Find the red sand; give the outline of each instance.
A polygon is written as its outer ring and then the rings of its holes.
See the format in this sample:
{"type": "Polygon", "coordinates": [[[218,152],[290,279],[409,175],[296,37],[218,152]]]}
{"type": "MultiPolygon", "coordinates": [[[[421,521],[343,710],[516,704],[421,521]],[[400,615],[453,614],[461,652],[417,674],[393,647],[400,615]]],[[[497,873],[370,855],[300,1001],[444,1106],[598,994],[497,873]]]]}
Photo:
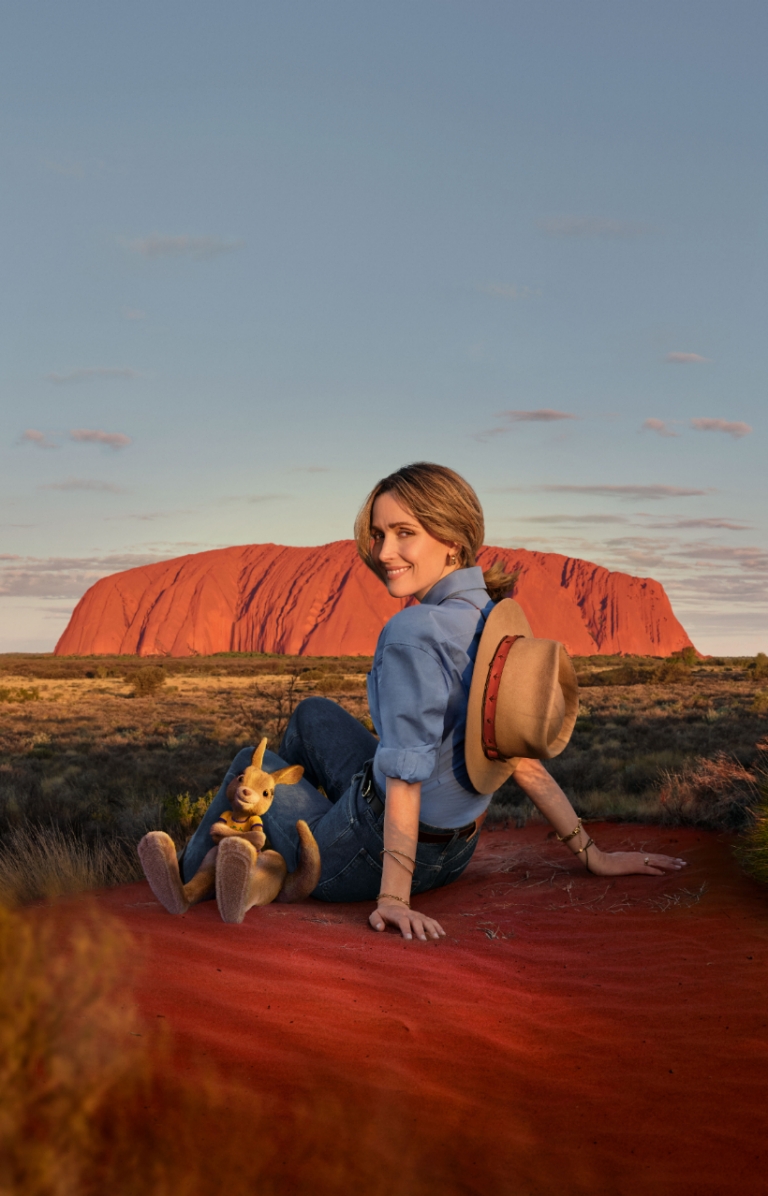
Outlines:
{"type": "MultiPolygon", "coordinates": [[[[56,654],[121,654],[184,656],[232,651],[316,655],[370,655],[384,623],[403,606],[360,561],[353,541],[342,541],[314,548],[250,545],[213,550],[132,569],[98,580],[81,599],[55,649],[56,654]]],[[[692,644],[659,582],[609,570],[591,563],[557,554],[485,546],[477,559],[484,569],[498,561],[520,575],[515,594],[528,617],[535,635],[561,640],[571,654],[637,653],[667,656],[692,644]]]]}
{"type": "Polygon", "coordinates": [[[402,1102],[416,1092],[425,1114],[415,1133],[439,1134],[441,1113],[461,1118],[466,1152],[476,1151],[477,1193],[700,1196],[706,1194],[763,1192],[768,1161],[765,1139],[768,895],[738,872],[726,838],[694,831],[590,824],[600,845],[679,853],[691,861],[684,875],[608,881],[587,877],[539,827],[485,832],[469,871],[456,885],[419,899],[419,906],[442,921],[449,936],[439,944],[406,943],[393,933],[378,936],[365,925],[369,906],[314,903],[250,911],[243,926],[224,926],[210,901],[177,920],[162,910],[142,883],[102,893],[100,903],[127,923],[147,957],[136,995],[148,1019],[164,1016],[185,1050],[217,1061],[260,1088],[288,1094],[316,1080],[342,1093],[347,1081],[370,1083],[372,1102],[402,1102]],[[491,1180],[493,1151],[508,1164],[508,1183],[491,1180]]]}

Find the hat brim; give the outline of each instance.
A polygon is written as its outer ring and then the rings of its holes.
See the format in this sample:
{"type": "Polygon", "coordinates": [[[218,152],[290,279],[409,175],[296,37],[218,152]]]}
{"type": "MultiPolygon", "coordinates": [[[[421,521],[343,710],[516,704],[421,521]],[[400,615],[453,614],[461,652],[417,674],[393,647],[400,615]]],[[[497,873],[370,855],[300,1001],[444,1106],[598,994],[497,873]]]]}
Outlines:
{"type": "Polygon", "coordinates": [[[521,757],[541,759],[552,758],[560,753],[569,741],[578,714],[578,685],[573,667],[564,648],[554,641],[536,640],[521,607],[513,599],[504,599],[496,605],[486,620],[473,671],[468,703],[465,739],[465,760],[471,783],[480,794],[494,793],[512,774],[521,757]],[[527,670],[538,694],[549,689],[553,697],[559,685],[565,712],[557,737],[548,742],[545,734],[516,736],[516,754],[507,759],[489,760],[484,753],[482,739],[482,710],[486,680],[491,663],[500,642],[505,636],[524,636],[525,649],[516,656],[514,644],[505,667],[505,681],[517,667],[516,661],[526,659],[522,670],[527,670]],[[539,668],[545,671],[545,676],[530,676],[530,670],[539,668]]]}

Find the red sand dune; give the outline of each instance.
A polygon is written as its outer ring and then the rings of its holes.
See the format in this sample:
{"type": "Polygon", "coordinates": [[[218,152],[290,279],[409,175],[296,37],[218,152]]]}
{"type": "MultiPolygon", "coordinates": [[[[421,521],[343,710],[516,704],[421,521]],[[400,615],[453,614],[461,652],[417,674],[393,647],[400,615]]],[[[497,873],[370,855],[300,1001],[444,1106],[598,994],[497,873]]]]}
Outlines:
{"type": "Polygon", "coordinates": [[[460,1124],[461,1158],[469,1161],[473,1183],[456,1191],[537,1196],[712,1196],[763,1193],[768,1166],[765,1127],[768,920],[766,892],[739,873],[725,838],[697,831],[592,824],[590,830],[602,846],[680,853],[691,862],[685,875],[607,880],[588,877],[538,825],[520,831],[486,830],[467,874],[451,887],[419,898],[419,907],[442,921],[449,937],[438,944],[406,943],[393,932],[378,936],[366,927],[369,905],[277,905],[249,912],[242,926],[225,926],[210,901],[176,920],[161,909],[143,883],[101,893],[101,907],[119,916],[133,932],[146,962],[136,993],[147,1020],[167,1019],[183,1055],[206,1056],[257,1090],[296,1100],[315,1084],[335,1093],[368,1091],[365,1109],[403,1108],[417,1099],[421,1115],[411,1131],[441,1142],[442,1126],[460,1124]]]}
{"type": "MultiPolygon", "coordinates": [[[[55,649],[58,655],[122,654],[184,656],[232,651],[317,655],[372,655],[381,626],[402,606],[358,559],[353,541],[342,541],[315,548],[251,545],[199,553],[114,574],[95,583],[81,599],[55,649]]],[[[637,578],[576,559],[554,554],[484,547],[478,562],[486,568],[496,560],[521,573],[516,596],[525,610],[535,634],[560,640],[573,655],[632,653],[666,656],[692,643],[675,616],[663,587],[652,579],[637,578]]]]}

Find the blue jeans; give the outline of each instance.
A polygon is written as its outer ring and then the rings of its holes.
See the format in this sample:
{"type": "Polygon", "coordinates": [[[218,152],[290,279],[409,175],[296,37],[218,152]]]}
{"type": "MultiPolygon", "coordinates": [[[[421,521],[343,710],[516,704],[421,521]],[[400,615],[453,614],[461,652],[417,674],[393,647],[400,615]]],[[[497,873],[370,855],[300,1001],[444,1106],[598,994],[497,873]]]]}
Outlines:
{"type": "MultiPolygon", "coordinates": [[[[295,785],[276,785],[272,806],[262,818],[269,845],[284,856],[290,873],[297,867],[299,841],[295,826],[297,819],[304,819],[312,830],[320,850],[322,865],[321,879],[312,896],[327,901],[374,901],[381,884],[384,813],[375,815],[362,793],[364,766],[373,758],[377,741],[354,717],[329,699],[314,697],[303,700],[292,714],[278,753],[265,751],[264,768],[270,773],[288,764],[303,764],[305,776],[295,785]]],[[[479,837],[477,833],[470,839],[454,837],[444,844],[417,843],[412,892],[419,893],[438,888],[458,878],[469,863],[479,837]]],[[[209,829],[227,807],[226,786],[250,763],[253,747],[238,752],[224,779],[222,786],[185,850],[181,864],[185,884],[194,875],[212,844],[209,829]]],[[[419,829],[433,833],[442,829],[421,824],[419,829]]]]}

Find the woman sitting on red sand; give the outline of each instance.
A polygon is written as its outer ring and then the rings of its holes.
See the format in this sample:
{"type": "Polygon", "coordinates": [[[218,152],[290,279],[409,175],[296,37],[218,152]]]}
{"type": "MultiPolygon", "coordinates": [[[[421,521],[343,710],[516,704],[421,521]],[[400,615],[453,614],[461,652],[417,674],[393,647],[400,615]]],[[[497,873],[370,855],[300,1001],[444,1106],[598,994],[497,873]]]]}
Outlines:
{"type": "MultiPolygon", "coordinates": [[[[411,897],[457,880],[471,860],[492,792],[478,792],[470,779],[465,760],[465,730],[472,670],[486,619],[514,582],[498,565],[484,574],[474,561],[484,538],[483,513],[475,492],[463,478],[443,466],[421,463],[404,467],[377,483],[363,505],[355,526],[359,554],[394,597],[418,599],[389,620],[381,632],[368,681],[369,705],[378,740],[336,703],[316,696],[300,702],[292,716],[277,754],[266,751],[263,766],[270,773],[289,764],[302,764],[305,777],[295,785],[279,785],[262,823],[271,846],[285,857],[290,872],[296,868],[299,847],[296,820],[306,820],[320,848],[323,872],[313,897],[330,901],[375,901],[369,920],[374,931],[395,926],[406,939],[437,939],[446,933],[437,921],[410,907],[411,897]]],[[[603,877],[637,873],[655,876],[684,867],[684,861],[663,855],[632,852],[605,853],[592,843],[567,798],[538,759],[505,760],[505,768],[589,872],[603,877]]],[[[210,846],[209,828],[226,807],[226,785],[250,763],[250,747],[237,755],[217,796],[186,850],[181,864],[184,881],[193,876],[210,846]]]]}

